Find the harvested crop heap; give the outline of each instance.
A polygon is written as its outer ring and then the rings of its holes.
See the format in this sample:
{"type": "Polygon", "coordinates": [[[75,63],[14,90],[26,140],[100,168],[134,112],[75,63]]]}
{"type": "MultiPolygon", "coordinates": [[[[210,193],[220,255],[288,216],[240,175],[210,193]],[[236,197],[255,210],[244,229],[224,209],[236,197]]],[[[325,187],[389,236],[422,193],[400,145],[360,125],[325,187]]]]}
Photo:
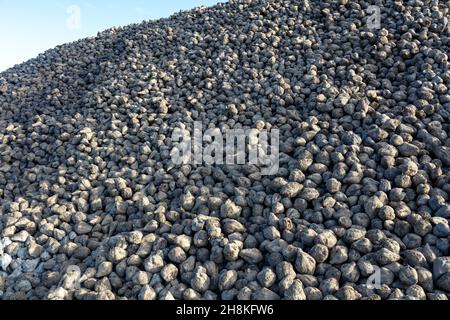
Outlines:
{"type": "Polygon", "coordinates": [[[177,14],[169,18],[108,30],[95,37],[60,46],[0,75],[0,296],[4,299],[388,299],[448,299],[450,292],[449,222],[450,214],[450,72],[448,58],[450,47],[448,1],[373,1],[242,0],[177,14]],[[194,121],[203,121],[204,127],[280,129],[280,169],[275,176],[262,176],[257,167],[248,165],[173,165],[170,155],[173,128],[191,128],[194,121]],[[381,11],[381,28],[369,31],[367,7],[379,4],[381,11]]]}

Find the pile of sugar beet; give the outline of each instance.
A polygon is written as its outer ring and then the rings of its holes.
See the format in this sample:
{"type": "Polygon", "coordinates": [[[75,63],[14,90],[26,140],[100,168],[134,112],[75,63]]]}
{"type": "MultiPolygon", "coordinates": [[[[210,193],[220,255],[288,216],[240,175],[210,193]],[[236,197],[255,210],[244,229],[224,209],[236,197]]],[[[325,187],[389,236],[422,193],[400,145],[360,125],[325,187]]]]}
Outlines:
{"type": "Polygon", "coordinates": [[[107,30],[92,38],[60,46],[0,74],[0,299],[221,299],[225,300],[448,299],[450,295],[450,123],[449,2],[441,0],[381,1],[235,0],[208,8],[202,7],[163,19],[107,30]],[[170,155],[173,129],[183,127],[190,130],[194,121],[201,121],[205,128],[252,128],[280,130],[280,169],[276,175],[264,176],[256,165],[174,165],[170,155]],[[380,29],[368,29],[368,7],[374,5],[380,7],[380,29]]]}

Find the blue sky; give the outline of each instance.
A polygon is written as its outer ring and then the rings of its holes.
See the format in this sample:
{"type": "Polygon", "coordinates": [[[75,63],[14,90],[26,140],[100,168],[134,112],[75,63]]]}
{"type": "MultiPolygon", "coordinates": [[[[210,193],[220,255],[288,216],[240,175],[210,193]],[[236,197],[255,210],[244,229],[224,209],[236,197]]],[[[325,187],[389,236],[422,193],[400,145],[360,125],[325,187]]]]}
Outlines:
{"type": "Polygon", "coordinates": [[[34,57],[43,52],[60,44],[77,40],[84,37],[93,36],[98,32],[114,26],[121,26],[146,20],[166,17],[180,10],[185,10],[204,5],[210,6],[223,1],[215,0],[0,0],[0,72],[34,57]]]}

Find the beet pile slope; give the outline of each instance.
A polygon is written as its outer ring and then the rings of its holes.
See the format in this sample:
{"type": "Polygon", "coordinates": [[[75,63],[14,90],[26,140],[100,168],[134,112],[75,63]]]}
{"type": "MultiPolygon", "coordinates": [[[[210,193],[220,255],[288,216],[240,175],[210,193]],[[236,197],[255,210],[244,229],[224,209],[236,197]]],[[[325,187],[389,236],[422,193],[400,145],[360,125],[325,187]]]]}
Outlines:
{"type": "Polygon", "coordinates": [[[99,36],[60,46],[0,75],[0,298],[13,299],[447,299],[450,292],[449,224],[450,212],[450,130],[449,9],[446,1],[385,1],[380,5],[380,29],[371,25],[377,18],[376,1],[244,0],[183,12],[164,19],[104,31],[99,36]],[[194,121],[202,121],[204,128],[278,129],[280,133],[280,168],[276,174],[265,177],[255,165],[175,165],[171,159],[172,133],[176,127],[191,130],[194,121]]]}

